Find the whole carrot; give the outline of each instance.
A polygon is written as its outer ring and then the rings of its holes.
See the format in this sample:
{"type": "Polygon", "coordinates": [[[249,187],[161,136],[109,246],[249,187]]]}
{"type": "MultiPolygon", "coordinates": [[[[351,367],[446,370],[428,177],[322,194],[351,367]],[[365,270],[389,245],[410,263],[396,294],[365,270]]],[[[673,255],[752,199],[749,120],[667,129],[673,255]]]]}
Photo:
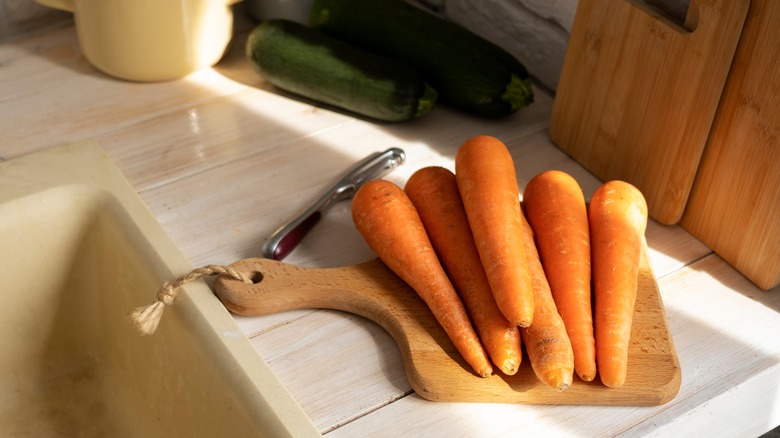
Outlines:
{"type": "Polygon", "coordinates": [[[593,286],[595,298],[595,333],[597,366],[602,383],[609,387],[621,387],[626,379],[629,343],[637,288],[640,254],[647,222],[647,204],[641,192],[630,184],[620,181],[610,181],[599,187],[593,195],[588,209],[591,240],[593,286]]]}
{"type": "Polygon", "coordinates": [[[414,289],[426,303],[462,356],[478,375],[486,377],[492,374],[492,367],[462,303],[439,261],[424,228],[416,209],[402,189],[393,183],[385,180],[373,180],[361,187],[352,200],[352,212],[353,220],[359,232],[381,260],[397,275],[414,289]]]}
{"type": "Polygon", "coordinates": [[[521,209],[514,163],[505,145],[498,139],[488,136],[477,136],[466,141],[458,150],[455,160],[455,175],[477,248],[497,305],[508,320],[517,326],[527,327],[533,322],[534,302],[525,251],[522,242],[521,209]]]}
{"type": "Polygon", "coordinates": [[[533,231],[521,212],[521,218],[523,225],[523,243],[527,255],[535,302],[533,322],[529,327],[520,329],[521,334],[532,368],[539,379],[550,387],[558,391],[565,391],[572,383],[574,368],[574,357],[571,343],[566,331],[564,323],[557,309],[535,245],[533,231]]]}
{"type": "Polygon", "coordinates": [[[539,255],[547,277],[554,301],[563,320],[574,351],[574,365],[576,373],[583,381],[593,381],[597,371],[591,295],[591,261],[589,227],[585,200],[578,182],[565,172],[551,170],[540,173],[530,180],[525,188],[523,198],[524,211],[534,233],[539,255]]]}
{"type": "Polygon", "coordinates": [[[508,375],[516,374],[522,359],[520,336],[518,328],[504,317],[495,302],[470,229],[458,188],[455,176],[450,170],[440,167],[426,167],[416,171],[409,179],[403,188],[415,206],[442,265],[462,300],[485,349],[493,362],[501,371],[508,375]]]}

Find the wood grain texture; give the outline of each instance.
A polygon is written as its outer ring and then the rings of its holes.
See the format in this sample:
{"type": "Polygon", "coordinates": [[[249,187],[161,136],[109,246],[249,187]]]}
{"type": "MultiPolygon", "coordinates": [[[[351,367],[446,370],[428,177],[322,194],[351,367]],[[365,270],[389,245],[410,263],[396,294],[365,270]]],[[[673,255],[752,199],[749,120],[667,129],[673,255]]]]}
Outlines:
{"type": "Polygon", "coordinates": [[[536,378],[526,359],[516,375],[510,376],[498,373],[486,379],[477,376],[459,355],[422,300],[378,259],[352,266],[336,268],[305,268],[266,259],[245,259],[230,265],[244,273],[256,273],[257,283],[251,285],[223,276],[218,277],[214,284],[217,296],[231,312],[241,315],[260,315],[304,308],[322,308],[342,310],[360,315],[376,323],[388,331],[400,349],[408,379],[413,389],[422,397],[432,401],[491,402],[534,404],[604,405],[661,405],[673,399],[681,384],[680,367],[656,283],[644,250],[642,260],[629,357],[629,368],[625,386],[615,389],[607,388],[597,381],[587,383],[577,379],[565,392],[553,391],[536,378]]]}
{"type": "Polygon", "coordinates": [[[650,216],[663,224],[676,223],[682,215],[718,103],[749,4],[749,0],[692,0],[686,28],[681,28],[628,0],[581,0],[578,6],[552,114],[551,136],[554,143],[602,180],[621,179],[632,183],[642,191],[648,201],[650,216]]]}
{"type": "Polygon", "coordinates": [[[780,45],[780,2],[769,0],[753,0],[722,98],[681,225],[701,240],[761,288],[768,289],[780,284],[780,221],[778,217],[780,201],[780,53],[778,49],[780,45]]]}

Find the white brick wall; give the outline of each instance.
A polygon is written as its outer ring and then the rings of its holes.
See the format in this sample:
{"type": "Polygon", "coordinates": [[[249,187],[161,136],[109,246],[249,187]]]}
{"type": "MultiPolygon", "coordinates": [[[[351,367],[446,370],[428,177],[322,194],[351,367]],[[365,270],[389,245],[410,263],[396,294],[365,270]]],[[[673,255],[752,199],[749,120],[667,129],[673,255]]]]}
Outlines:
{"type": "MultiPolygon", "coordinates": [[[[435,10],[445,17],[463,26],[501,46],[519,59],[542,85],[552,90],[556,89],[565,54],[566,47],[573,23],[578,0],[416,0],[424,5],[435,6],[435,10]]],[[[655,9],[677,22],[683,22],[690,0],[610,0],[614,1],[643,1],[655,9]]]]}
{"type": "Polygon", "coordinates": [[[556,88],[576,7],[577,0],[448,0],[443,11],[446,17],[498,44],[518,58],[543,85],[551,89],[556,88]]]}

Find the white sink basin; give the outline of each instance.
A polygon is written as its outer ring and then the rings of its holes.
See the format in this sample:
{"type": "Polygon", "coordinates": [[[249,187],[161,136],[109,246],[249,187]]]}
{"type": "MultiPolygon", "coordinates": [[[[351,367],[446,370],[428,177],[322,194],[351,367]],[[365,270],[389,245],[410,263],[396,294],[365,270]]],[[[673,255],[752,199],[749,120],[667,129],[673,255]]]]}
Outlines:
{"type": "Polygon", "coordinates": [[[312,436],[319,435],[308,418],[244,336],[223,306],[202,280],[186,286],[173,307],[169,305],[155,334],[141,337],[128,318],[133,309],[153,302],[155,293],[162,283],[188,272],[193,268],[171,241],[124,178],[95,143],[79,143],[0,163],[0,364],[0,436],[105,436],[174,437],[312,436]]]}

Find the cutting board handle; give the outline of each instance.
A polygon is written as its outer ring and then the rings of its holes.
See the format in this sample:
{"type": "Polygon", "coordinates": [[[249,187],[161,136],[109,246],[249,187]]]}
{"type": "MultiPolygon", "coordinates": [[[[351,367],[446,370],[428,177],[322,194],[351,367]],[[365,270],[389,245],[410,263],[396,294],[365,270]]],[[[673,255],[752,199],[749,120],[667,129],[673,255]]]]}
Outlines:
{"type": "MultiPolygon", "coordinates": [[[[679,22],[664,15],[649,5],[646,0],[624,0],[635,7],[642,10],[655,19],[665,22],[672,27],[679,28],[681,34],[692,33],[697,29],[700,19],[700,5],[702,0],[690,0],[688,8],[682,22],[679,22]]],[[[704,5],[705,9],[717,6],[718,0],[711,1],[704,5]]],[[[724,2],[729,0],[720,0],[724,2]]],[[[708,19],[707,23],[711,22],[708,19]]]]}
{"type": "Polygon", "coordinates": [[[683,26],[686,31],[693,32],[697,28],[700,20],[700,9],[699,11],[700,0],[691,0],[689,4],[688,10],[686,14],[685,19],[683,26]]]}
{"type": "Polygon", "coordinates": [[[304,308],[326,308],[346,311],[362,315],[370,319],[381,319],[388,316],[382,307],[387,299],[391,299],[386,292],[398,288],[408,288],[408,286],[386,268],[382,262],[377,259],[351,266],[335,268],[310,268],[293,265],[265,258],[249,258],[233,263],[230,267],[251,277],[255,282],[251,285],[226,275],[220,275],[215,281],[214,287],[217,295],[227,308],[234,313],[247,316],[268,314],[304,308]]]}
{"type": "MultiPolygon", "coordinates": [[[[413,290],[378,259],[354,265],[334,268],[308,268],[264,258],[251,258],[234,262],[230,267],[254,279],[254,284],[248,284],[227,275],[217,277],[214,284],[215,293],[229,311],[243,316],[254,316],[307,308],[341,310],[365,317],[385,329],[393,338],[401,351],[408,372],[414,369],[420,351],[443,351],[463,370],[470,370],[439,325],[426,305],[413,290]]],[[[410,379],[414,387],[419,380],[410,379]]]]}

